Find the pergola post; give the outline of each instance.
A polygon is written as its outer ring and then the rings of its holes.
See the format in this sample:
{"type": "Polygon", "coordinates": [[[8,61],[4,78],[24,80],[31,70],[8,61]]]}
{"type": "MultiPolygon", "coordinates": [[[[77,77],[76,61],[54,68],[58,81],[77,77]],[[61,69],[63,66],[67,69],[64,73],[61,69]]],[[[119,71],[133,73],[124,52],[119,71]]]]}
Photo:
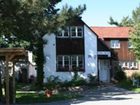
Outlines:
{"type": "Polygon", "coordinates": [[[9,105],[9,70],[8,66],[9,60],[9,56],[8,55],[4,56],[6,57],[6,64],[5,77],[5,81],[6,89],[5,93],[6,91],[5,95],[6,101],[6,105],[9,105]]]}
{"type": "Polygon", "coordinates": [[[15,81],[15,62],[13,60],[13,104],[15,104],[16,100],[16,94],[15,81]]]}

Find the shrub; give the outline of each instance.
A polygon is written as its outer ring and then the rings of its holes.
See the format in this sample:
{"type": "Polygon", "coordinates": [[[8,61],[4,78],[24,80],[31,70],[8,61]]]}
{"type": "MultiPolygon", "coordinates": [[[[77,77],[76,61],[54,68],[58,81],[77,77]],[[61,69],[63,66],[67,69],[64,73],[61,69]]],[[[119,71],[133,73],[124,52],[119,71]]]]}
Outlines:
{"type": "Polygon", "coordinates": [[[120,68],[122,67],[116,67],[115,71],[114,78],[120,82],[127,79],[125,72],[120,68]]]}
{"type": "Polygon", "coordinates": [[[97,84],[97,77],[91,74],[88,75],[89,83],[90,84],[97,84]]]}
{"type": "Polygon", "coordinates": [[[74,75],[71,81],[70,82],[70,83],[72,86],[76,86],[85,85],[86,83],[85,79],[84,79],[78,75],[78,72],[74,72],[74,75]]]}
{"type": "Polygon", "coordinates": [[[140,73],[135,72],[135,73],[132,74],[132,78],[139,79],[140,81],[140,73]]]}
{"type": "Polygon", "coordinates": [[[47,83],[44,85],[48,88],[46,89],[55,89],[55,88],[60,86],[61,81],[58,76],[54,77],[56,76],[51,76],[47,78],[47,83]]]}

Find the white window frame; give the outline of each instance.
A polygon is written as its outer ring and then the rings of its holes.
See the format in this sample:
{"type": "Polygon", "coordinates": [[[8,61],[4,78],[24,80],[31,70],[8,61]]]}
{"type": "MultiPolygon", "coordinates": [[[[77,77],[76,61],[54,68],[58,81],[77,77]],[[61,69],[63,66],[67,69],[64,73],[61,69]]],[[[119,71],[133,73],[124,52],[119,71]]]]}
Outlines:
{"type": "Polygon", "coordinates": [[[70,35],[69,31],[70,33],[69,27],[64,28],[66,29],[61,30],[60,34],[62,35],[57,35],[58,38],[68,38],[70,35]],[[68,36],[65,36],[65,32],[67,29],[67,32],[68,36]]]}
{"type": "MultiPolygon", "coordinates": [[[[62,57],[62,67],[64,67],[64,69],[66,64],[65,63],[65,57],[68,57],[69,65],[70,67],[70,56],[66,55],[58,55],[57,58],[57,68],[59,67],[59,62],[58,64],[59,59],[58,58],[61,57],[62,57]]],[[[58,69],[57,71],[59,71],[58,69]]]]}
{"type": "Polygon", "coordinates": [[[82,38],[83,36],[83,29],[84,31],[83,26],[71,26],[70,29],[70,34],[71,38],[82,38]],[[82,29],[81,30],[81,36],[78,36],[78,28],[82,29]],[[74,28],[75,32],[74,30],[75,34],[76,35],[72,36],[72,31],[74,28]]]}
{"type": "Polygon", "coordinates": [[[72,56],[71,57],[71,69],[72,67],[72,61],[73,57],[76,57],[76,67],[79,67],[79,57],[83,58],[82,59],[82,64],[83,62],[82,67],[84,67],[84,59],[82,55],[74,55],[72,56]]]}
{"type": "Polygon", "coordinates": [[[131,61],[131,65],[130,68],[133,69],[138,69],[138,62],[137,61],[133,61],[132,63],[131,61]]]}
{"type": "Polygon", "coordinates": [[[120,48],[120,40],[111,40],[110,43],[110,47],[113,48],[120,48]]]}
{"type": "Polygon", "coordinates": [[[66,68],[65,59],[65,57],[68,57],[69,61],[68,59],[69,63],[68,66],[69,64],[68,69],[69,67],[68,71],[71,70],[69,71],[74,71],[74,68],[71,66],[73,66],[72,61],[73,63],[73,57],[77,58],[76,59],[76,68],[77,68],[81,67],[78,65],[80,65],[79,60],[81,56],[82,60],[82,68],[84,68],[84,56],[82,55],[71,55],[73,56],[67,55],[58,55],[57,57],[57,71],[61,71],[63,70],[59,70],[59,66],[60,66],[58,62],[59,62],[59,59],[58,58],[61,57],[62,63],[62,68],[66,68]]]}

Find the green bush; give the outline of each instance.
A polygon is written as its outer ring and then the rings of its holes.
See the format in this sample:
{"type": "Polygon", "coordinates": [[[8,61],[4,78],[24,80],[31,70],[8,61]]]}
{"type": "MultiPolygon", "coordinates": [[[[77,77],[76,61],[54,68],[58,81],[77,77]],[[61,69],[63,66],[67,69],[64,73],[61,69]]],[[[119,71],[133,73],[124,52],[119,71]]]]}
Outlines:
{"type": "Polygon", "coordinates": [[[74,72],[74,75],[71,81],[68,82],[72,85],[70,86],[76,86],[85,85],[86,83],[85,79],[84,79],[78,75],[78,72],[74,72]]]}
{"type": "Polygon", "coordinates": [[[89,74],[89,76],[88,74],[89,84],[97,84],[97,77],[92,75],[93,74],[89,74]]]}
{"type": "Polygon", "coordinates": [[[129,78],[120,82],[119,83],[118,85],[123,88],[127,89],[131,89],[132,87],[132,80],[129,78]]]}
{"type": "Polygon", "coordinates": [[[127,77],[125,73],[121,68],[122,67],[116,67],[115,70],[114,78],[120,82],[127,79],[127,77]]]}
{"type": "Polygon", "coordinates": [[[62,82],[57,75],[55,78],[55,76],[51,76],[47,78],[47,83],[45,85],[46,88],[49,89],[54,89],[58,87],[60,87],[60,83],[62,82]]]}
{"type": "Polygon", "coordinates": [[[132,78],[134,78],[140,80],[140,73],[135,72],[135,73],[132,74],[132,78]]]}

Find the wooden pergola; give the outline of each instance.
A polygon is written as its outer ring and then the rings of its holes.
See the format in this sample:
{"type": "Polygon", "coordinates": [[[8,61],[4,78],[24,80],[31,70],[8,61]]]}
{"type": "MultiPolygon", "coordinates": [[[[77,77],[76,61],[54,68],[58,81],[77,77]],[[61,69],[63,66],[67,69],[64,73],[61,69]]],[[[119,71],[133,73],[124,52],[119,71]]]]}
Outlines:
{"type": "MultiPolygon", "coordinates": [[[[14,60],[20,59],[22,59],[20,58],[25,59],[27,55],[27,51],[26,53],[25,49],[21,48],[0,48],[0,57],[4,57],[5,61],[5,68],[6,66],[5,71],[5,76],[4,74],[6,89],[5,97],[6,99],[6,105],[9,105],[9,97],[10,99],[9,94],[9,66],[8,68],[9,62],[14,62],[14,60]]],[[[15,103],[15,75],[14,64],[13,66],[13,93],[14,94],[13,97],[14,95],[13,99],[15,103]]]]}

